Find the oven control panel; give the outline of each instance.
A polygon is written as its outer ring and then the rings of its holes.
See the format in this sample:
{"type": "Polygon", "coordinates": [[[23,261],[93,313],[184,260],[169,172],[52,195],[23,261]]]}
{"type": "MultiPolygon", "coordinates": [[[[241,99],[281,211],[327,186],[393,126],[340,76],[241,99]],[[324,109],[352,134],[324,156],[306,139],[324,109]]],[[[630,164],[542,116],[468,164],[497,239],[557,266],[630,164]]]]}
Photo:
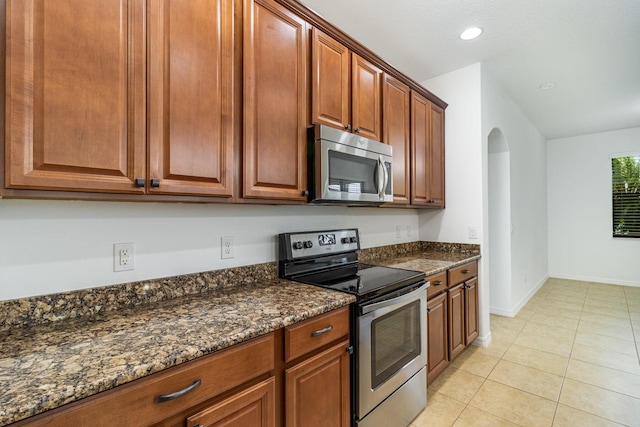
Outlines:
{"type": "Polygon", "coordinates": [[[354,251],[360,249],[358,229],[342,229],[340,230],[334,230],[279,234],[280,253],[280,257],[289,260],[313,256],[331,255],[337,253],[354,251]]]}

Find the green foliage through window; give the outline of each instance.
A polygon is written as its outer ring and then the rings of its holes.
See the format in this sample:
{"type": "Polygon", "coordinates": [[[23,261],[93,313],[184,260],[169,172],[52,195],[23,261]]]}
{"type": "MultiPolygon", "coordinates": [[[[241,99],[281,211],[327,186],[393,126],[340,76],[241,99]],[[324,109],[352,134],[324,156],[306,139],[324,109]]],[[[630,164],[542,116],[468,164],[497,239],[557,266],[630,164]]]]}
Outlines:
{"type": "Polygon", "coordinates": [[[613,223],[613,237],[640,237],[640,155],[638,156],[631,156],[612,158],[612,189],[613,223]]]}

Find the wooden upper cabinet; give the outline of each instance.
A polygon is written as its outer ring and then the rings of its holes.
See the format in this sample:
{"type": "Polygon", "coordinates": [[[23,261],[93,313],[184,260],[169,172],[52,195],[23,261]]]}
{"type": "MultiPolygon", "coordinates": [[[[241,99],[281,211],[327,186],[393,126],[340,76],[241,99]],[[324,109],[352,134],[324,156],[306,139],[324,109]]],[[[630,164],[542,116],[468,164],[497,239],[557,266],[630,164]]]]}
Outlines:
{"type": "Polygon", "coordinates": [[[412,90],[411,95],[411,165],[411,205],[429,206],[428,192],[429,180],[429,160],[428,155],[429,151],[430,123],[430,103],[426,98],[412,90]]]}
{"type": "Polygon", "coordinates": [[[383,88],[383,135],[382,142],[391,145],[393,150],[393,162],[392,166],[393,176],[393,193],[394,199],[393,204],[410,204],[410,145],[411,141],[410,122],[410,90],[408,86],[388,74],[385,74],[383,88]]]}
{"type": "Polygon", "coordinates": [[[352,122],[353,132],[370,139],[381,141],[382,137],[381,106],[382,70],[363,58],[352,52],[352,122]]]}
{"type": "Polygon", "coordinates": [[[6,5],[7,39],[6,51],[7,89],[5,138],[7,149],[5,184],[8,188],[53,189],[126,193],[142,193],[145,189],[134,186],[135,178],[145,178],[146,148],[146,77],[145,0],[114,0],[106,1],[82,0],[49,1],[37,0],[9,0],[6,5]]]}
{"type": "Polygon", "coordinates": [[[308,65],[308,28],[306,22],[273,0],[244,0],[244,94],[243,197],[306,201],[306,142],[309,111],[307,73],[308,65]]]}
{"type": "Polygon", "coordinates": [[[233,91],[234,85],[233,0],[149,0],[149,163],[150,193],[233,196],[234,159],[233,91]]]}
{"type": "Polygon", "coordinates": [[[430,160],[429,183],[429,193],[428,198],[432,207],[445,208],[445,151],[444,128],[444,110],[436,104],[431,103],[430,120],[430,128],[431,132],[430,141],[430,160]]]}
{"type": "Polygon", "coordinates": [[[412,91],[411,100],[411,124],[412,178],[411,204],[419,206],[444,208],[445,204],[444,147],[444,110],[431,102],[421,95],[412,91]]]}
{"type": "Polygon", "coordinates": [[[343,45],[316,28],[312,28],[312,115],[314,123],[329,125],[337,128],[344,129],[351,124],[351,78],[350,74],[351,55],[348,49],[343,45]]]}
{"type": "Polygon", "coordinates": [[[354,132],[371,139],[378,141],[382,140],[382,123],[381,110],[382,82],[383,74],[382,70],[365,59],[354,53],[349,51],[345,46],[316,28],[312,29],[312,122],[319,124],[323,124],[354,132]]]}

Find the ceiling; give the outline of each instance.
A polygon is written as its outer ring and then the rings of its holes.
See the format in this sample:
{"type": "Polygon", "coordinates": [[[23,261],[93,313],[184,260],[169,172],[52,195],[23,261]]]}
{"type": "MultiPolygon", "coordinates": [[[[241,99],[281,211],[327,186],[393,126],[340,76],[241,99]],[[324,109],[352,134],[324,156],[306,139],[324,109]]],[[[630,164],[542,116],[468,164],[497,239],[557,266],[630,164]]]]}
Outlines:
{"type": "Polygon", "coordinates": [[[306,5],[368,47],[394,66],[418,82],[479,62],[510,95],[546,138],[551,139],[640,126],[640,0],[322,0],[300,0],[306,5]],[[462,41],[458,35],[470,26],[480,26],[485,32],[476,40],[462,41]],[[543,91],[539,86],[554,81],[555,88],[543,91]]]}

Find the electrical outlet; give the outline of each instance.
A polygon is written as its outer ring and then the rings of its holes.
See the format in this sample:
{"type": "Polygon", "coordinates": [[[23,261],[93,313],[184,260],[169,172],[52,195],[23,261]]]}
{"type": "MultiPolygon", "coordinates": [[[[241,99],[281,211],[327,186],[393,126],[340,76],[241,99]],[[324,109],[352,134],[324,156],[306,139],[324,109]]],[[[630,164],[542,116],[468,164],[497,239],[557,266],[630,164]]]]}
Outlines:
{"type": "Polygon", "coordinates": [[[478,239],[478,227],[476,226],[469,226],[468,231],[469,235],[469,239],[478,239]]]}
{"type": "Polygon", "coordinates": [[[134,261],[134,243],[122,243],[120,244],[114,244],[114,272],[134,270],[135,266],[134,261]]]}
{"type": "Polygon", "coordinates": [[[221,259],[229,259],[234,258],[234,237],[221,237],[221,259]]]}
{"type": "Polygon", "coordinates": [[[401,227],[400,225],[396,225],[396,238],[401,238],[401,227]]]}

